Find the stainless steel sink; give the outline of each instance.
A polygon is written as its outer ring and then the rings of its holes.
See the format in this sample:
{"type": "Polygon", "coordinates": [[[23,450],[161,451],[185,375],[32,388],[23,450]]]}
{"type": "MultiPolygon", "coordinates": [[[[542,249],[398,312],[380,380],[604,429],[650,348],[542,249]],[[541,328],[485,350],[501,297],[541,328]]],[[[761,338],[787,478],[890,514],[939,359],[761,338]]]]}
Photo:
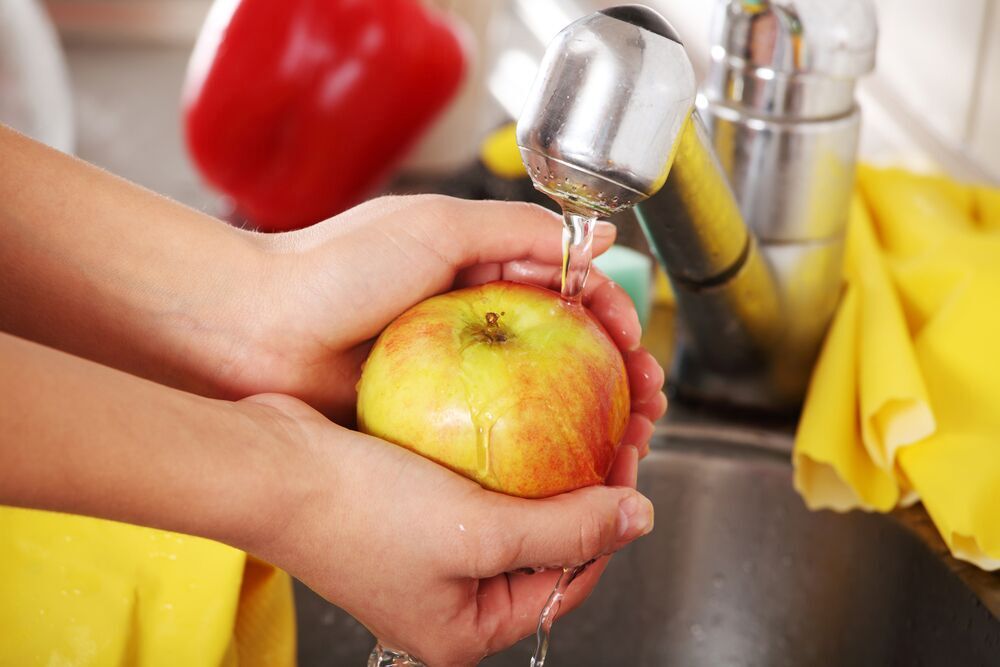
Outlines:
{"type": "MultiPolygon", "coordinates": [[[[984,605],[972,586],[952,570],[956,564],[941,556],[900,517],[856,513],[808,512],[792,488],[786,437],[745,430],[669,426],[655,437],[654,450],[641,466],[640,486],[656,506],[657,526],[653,533],[614,558],[596,591],[582,607],[555,624],[549,665],[756,665],[879,665],[1000,665],[1000,619],[984,605]]],[[[373,639],[360,625],[301,586],[297,591],[301,667],[363,664],[373,639]]],[[[527,666],[533,644],[527,639],[505,653],[486,660],[485,666],[527,666]]],[[[978,583],[1000,588],[1000,577],[977,573],[978,583]]]]}

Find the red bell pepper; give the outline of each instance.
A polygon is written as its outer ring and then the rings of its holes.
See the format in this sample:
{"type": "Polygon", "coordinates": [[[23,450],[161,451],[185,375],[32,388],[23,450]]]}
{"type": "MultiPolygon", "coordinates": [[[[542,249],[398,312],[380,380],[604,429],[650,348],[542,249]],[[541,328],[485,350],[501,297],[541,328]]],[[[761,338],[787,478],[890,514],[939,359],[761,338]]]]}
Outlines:
{"type": "Polygon", "coordinates": [[[182,101],[188,150],[207,182],[233,198],[238,211],[260,230],[275,231],[304,227],[344,210],[371,195],[455,93],[464,74],[465,54],[454,29],[444,18],[417,0],[216,0],[192,56],[182,101]]]}

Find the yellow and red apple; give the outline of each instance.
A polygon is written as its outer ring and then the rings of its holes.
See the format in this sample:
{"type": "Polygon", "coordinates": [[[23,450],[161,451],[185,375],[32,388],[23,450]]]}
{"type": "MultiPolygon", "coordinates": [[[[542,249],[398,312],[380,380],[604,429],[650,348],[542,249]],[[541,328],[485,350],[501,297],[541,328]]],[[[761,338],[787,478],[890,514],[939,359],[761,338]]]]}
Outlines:
{"type": "Polygon", "coordinates": [[[480,483],[485,488],[523,497],[543,497],[603,482],[629,418],[630,402],[627,376],[621,353],[602,326],[585,307],[564,301],[557,293],[531,285],[500,281],[435,296],[409,309],[382,332],[367,359],[358,388],[358,425],[362,431],[408,448],[480,483]]]}

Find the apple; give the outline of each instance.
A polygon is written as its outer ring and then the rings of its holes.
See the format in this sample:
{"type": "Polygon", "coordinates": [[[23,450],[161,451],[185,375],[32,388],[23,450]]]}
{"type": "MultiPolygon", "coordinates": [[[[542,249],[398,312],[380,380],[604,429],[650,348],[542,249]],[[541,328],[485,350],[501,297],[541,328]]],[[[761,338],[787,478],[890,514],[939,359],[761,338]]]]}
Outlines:
{"type": "Polygon", "coordinates": [[[364,366],[358,388],[358,425],[362,431],[407,448],[472,479],[488,489],[523,497],[544,497],[603,482],[629,418],[630,402],[627,375],[621,353],[602,326],[585,307],[563,300],[555,291],[504,280],[434,296],[403,313],[380,334],[364,366]]]}

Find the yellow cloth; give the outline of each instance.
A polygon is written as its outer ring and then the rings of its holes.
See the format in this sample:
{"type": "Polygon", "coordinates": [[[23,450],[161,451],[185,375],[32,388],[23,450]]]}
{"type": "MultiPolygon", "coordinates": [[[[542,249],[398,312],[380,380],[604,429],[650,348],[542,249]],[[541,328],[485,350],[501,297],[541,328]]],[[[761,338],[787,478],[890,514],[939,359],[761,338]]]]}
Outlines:
{"type": "Polygon", "coordinates": [[[118,666],[282,666],[295,664],[294,609],[288,575],[235,549],[200,538],[90,518],[0,506],[0,665],[63,667],[118,666]]]}
{"type": "Polygon", "coordinates": [[[986,569],[1000,569],[1000,190],[958,184],[945,178],[863,167],[859,171],[859,193],[852,205],[845,268],[848,285],[814,373],[798,431],[794,455],[796,487],[811,508],[887,510],[920,498],[953,554],[986,569]]]}

